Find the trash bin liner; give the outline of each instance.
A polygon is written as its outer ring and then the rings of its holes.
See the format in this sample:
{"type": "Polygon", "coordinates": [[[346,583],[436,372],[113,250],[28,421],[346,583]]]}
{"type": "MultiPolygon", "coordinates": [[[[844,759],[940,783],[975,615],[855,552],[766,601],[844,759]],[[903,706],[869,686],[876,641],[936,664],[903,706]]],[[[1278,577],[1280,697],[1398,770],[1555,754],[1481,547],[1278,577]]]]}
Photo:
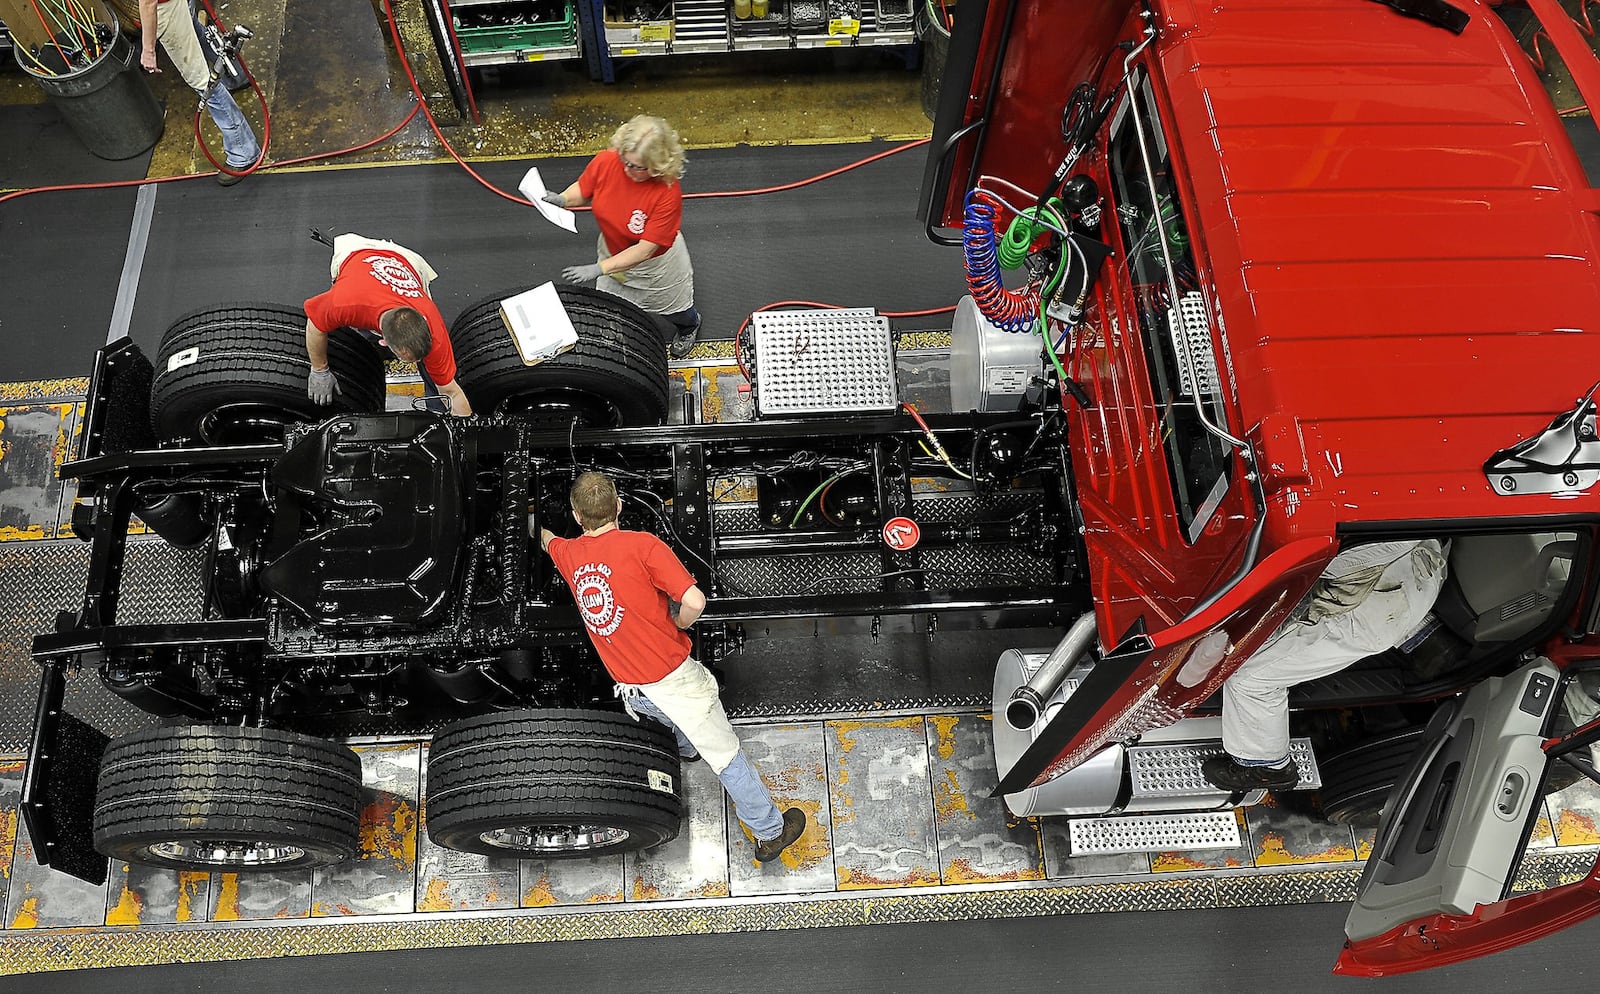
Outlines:
{"type": "MultiPolygon", "coordinates": [[[[137,48],[122,32],[112,12],[111,41],[96,60],[85,67],[49,76],[25,59],[19,61],[89,151],[100,158],[115,160],[130,158],[148,150],[161,138],[165,115],[138,66],[137,48]]],[[[49,45],[38,54],[45,61],[54,56],[57,67],[62,63],[49,45]]]]}

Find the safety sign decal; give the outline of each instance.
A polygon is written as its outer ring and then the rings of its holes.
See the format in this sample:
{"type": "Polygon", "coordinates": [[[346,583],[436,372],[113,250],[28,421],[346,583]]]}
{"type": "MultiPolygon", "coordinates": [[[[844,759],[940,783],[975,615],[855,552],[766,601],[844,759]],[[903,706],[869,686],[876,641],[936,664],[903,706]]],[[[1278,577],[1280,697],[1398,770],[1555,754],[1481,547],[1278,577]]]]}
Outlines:
{"type": "Polygon", "coordinates": [[[907,551],[915,547],[920,540],[920,528],[912,519],[902,516],[897,516],[884,523],[882,531],[883,541],[892,549],[899,551],[907,551]]]}

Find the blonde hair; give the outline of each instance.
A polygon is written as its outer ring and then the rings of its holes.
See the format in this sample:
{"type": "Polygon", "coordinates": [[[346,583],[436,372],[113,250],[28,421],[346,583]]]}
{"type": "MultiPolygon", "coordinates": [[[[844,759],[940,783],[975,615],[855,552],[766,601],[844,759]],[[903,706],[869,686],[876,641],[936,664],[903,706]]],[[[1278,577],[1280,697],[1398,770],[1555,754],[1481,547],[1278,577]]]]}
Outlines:
{"type": "Polygon", "coordinates": [[[569,496],[572,507],[577,514],[580,524],[585,530],[593,531],[617,519],[618,495],[612,480],[603,473],[591,471],[580,474],[574,481],[569,496]]]}
{"type": "Polygon", "coordinates": [[[621,154],[634,154],[648,169],[651,176],[671,184],[681,179],[686,167],[686,159],[677,133],[661,118],[639,114],[621,125],[612,136],[610,147],[621,154]]]}

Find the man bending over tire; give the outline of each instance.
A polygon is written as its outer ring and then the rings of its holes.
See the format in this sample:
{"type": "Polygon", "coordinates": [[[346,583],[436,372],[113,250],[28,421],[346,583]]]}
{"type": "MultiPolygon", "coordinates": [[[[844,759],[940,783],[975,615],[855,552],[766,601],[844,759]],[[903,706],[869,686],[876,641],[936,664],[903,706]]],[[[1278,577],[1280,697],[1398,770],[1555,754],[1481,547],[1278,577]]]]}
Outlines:
{"type": "Polygon", "coordinates": [[[307,350],[311,368],[307,395],[317,404],[329,406],[340,389],[328,363],[326,334],[338,328],[350,328],[367,333],[402,361],[419,365],[428,410],[462,416],[473,414],[468,398],[456,381],[456,365],[446,324],[427,290],[436,273],[420,255],[394,243],[348,234],[336,236],[331,266],[332,288],[305,301],[307,350]]]}
{"type": "Polygon", "coordinates": [[[807,818],[799,808],[780,810],[743,750],[721,704],[713,676],[691,653],[692,644],[685,631],[701,616],[707,598],[670,548],[653,534],[618,528],[621,505],[614,483],[602,473],[586,472],[576,478],[570,493],[572,513],[584,531],[582,537],[564,540],[541,528],[539,540],[570,587],[592,641],[631,717],[645,715],[665,724],[675,732],[680,753],[688,762],[704,757],[735,804],[736,815],[756,840],[755,857],[763,863],[774,859],[803,834],[807,818]]]}

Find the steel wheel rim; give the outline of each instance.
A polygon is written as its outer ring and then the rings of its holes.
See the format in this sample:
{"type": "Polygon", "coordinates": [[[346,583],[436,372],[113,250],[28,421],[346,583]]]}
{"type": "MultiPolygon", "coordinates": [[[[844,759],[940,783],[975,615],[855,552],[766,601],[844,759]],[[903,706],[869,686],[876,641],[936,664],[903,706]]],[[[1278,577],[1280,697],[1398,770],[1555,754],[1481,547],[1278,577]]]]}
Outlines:
{"type": "Polygon", "coordinates": [[[276,866],[303,860],[307,850],[291,844],[259,840],[229,839],[171,840],[152,844],[144,848],[145,853],[161,861],[238,868],[276,866]]]}
{"type": "Polygon", "coordinates": [[[619,827],[606,825],[527,825],[523,826],[505,826],[481,833],[480,839],[488,845],[509,851],[551,853],[579,852],[610,848],[625,842],[631,836],[628,831],[619,827]]]}

